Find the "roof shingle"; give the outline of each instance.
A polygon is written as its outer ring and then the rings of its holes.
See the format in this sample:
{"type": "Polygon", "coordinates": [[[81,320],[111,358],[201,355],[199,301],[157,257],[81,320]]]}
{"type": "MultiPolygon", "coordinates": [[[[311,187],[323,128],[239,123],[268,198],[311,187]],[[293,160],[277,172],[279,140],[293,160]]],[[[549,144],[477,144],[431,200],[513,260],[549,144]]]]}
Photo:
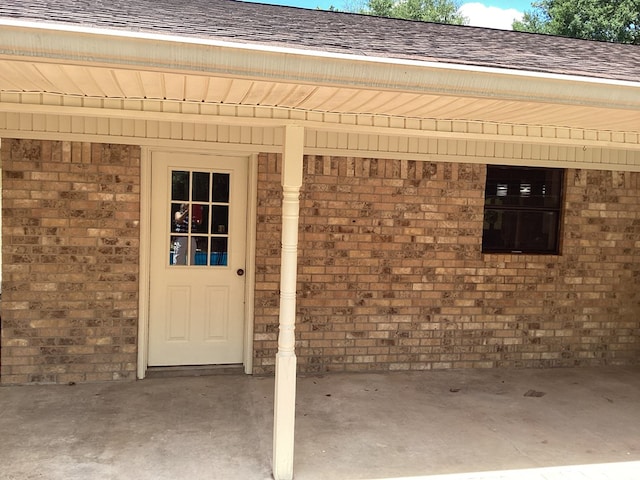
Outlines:
{"type": "Polygon", "coordinates": [[[640,46],[616,44],[474,27],[446,25],[367,16],[363,15],[241,2],[231,0],[53,0],[4,0],[0,5],[0,17],[28,21],[64,23],[83,26],[194,37],[375,57],[439,62],[613,79],[638,82],[640,77],[640,46]]]}

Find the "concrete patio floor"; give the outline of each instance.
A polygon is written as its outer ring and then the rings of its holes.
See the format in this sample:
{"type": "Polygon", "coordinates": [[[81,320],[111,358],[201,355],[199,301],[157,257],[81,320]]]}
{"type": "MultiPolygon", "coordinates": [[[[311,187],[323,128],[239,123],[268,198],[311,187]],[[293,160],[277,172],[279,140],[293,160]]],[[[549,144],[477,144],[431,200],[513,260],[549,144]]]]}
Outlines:
{"type": "MultiPolygon", "coordinates": [[[[297,398],[295,480],[352,480],[423,476],[435,479],[605,479],[628,480],[640,478],[640,368],[582,368],[542,370],[460,370],[378,374],[338,374],[299,377],[297,398]],[[536,469],[509,473],[503,470],[536,469]]],[[[62,386],[56,385],[0,387],[0,479],[42,479],[190,479],[271,479],[273,378],[238,375],[217,375],[147,379],[140,381],[62,386]]]]}

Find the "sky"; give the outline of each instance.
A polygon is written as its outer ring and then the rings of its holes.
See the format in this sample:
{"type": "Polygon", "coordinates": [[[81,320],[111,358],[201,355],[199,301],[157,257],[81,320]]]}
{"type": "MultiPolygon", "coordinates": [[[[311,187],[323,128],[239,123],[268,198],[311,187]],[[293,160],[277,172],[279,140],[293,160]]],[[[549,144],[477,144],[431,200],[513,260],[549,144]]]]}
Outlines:
{"type": "MultiPolygon", "coordinates": [[[[510,29],[514,18],[520,19],[525,10],[531,10],[531,0],[462,0],[461,12],[470,20],[470,25],[492,28],[505,29],[510,29]]],[[[248,0],[264,3],[293,6],[313,9],[317,8],[324,9],[328,9],[331,5],[338,9],[346,9],[346,5],[354,3],[355,0],[248,0]]]]}

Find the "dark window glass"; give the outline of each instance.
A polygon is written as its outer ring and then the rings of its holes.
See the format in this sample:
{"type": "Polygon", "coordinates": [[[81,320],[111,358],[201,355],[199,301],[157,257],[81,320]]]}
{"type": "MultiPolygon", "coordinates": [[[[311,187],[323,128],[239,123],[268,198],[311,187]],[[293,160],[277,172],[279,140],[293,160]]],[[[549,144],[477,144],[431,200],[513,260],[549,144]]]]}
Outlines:
{"type": "Polygon", "coordinates": [[[189,172],[183,171],[172,171],[172,200],[177,201],[189,201],[189,172]]]}
{"type": "Polygon", "coordinates": [[[214,173],[213,176],[213,185],[212,202],[227,203],[229,202],[229,186],[230,174],[214,173]]]}
{"type": "Polygon", "coordinates": [[[228,234],[228,229],[229,207],[225,205],[214,205],[212,208],[213,212],[212,219],[211,234],[228,234]]]}
{"type": "Polygon", "coordinates": [[[559,254],[559,235],[564,171],[560,169],[524,167],[488,166],[485,196],[485,210],[483,232],[483,252],[497,252],[540,253],[559,254]]]}
{"type": "Polygon", "coordinates": [[[222,265],[227,266],[228,257],[228,238],[222,237],[217,238],[212,236],[211,241],[211,250],[210,259],[211,265],[222,265]]]}
{"type": "Polygon", "coordinates": [[[193,191],[192,200],[200,202],[210,202],[209,193],[210,174],[205,172],[193,172],[193,191]]]}

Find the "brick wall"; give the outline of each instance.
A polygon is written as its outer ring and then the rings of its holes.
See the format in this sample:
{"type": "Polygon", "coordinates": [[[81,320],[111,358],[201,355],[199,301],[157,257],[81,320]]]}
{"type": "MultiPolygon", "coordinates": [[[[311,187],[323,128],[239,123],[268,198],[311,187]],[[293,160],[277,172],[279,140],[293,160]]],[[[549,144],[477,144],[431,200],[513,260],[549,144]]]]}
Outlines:
{"type": "Polygon", "coordinates": [[[1,380],[6,383],[92,381],[135,378],[138,293],[140,148],[128,146],[48,141],[2,139],[1,148],[3,171],[3,262],[1,380]]]}
{"type": "MultiPolygon", "coordinates": [[[[518,367],[637,364],[640,359],[640,173],[568,170],[562,256],[486,255],[480,253],[485,173],[484,165],[307,156],[301,206],[297,346],[301,372],[389,370],[509,366],[518,367]]],[[[1,381],[5,383],[90,381],[135,378],[138,290],[140,148],[128,146],[25,140],[3,140],[3,267],[1,381]]],[[[254,365],[255,373],[272,373],[277,345],[281,210],[280,156],[260,155],[254,365]]]]}
{"type": "MultiPolygon", "coordinates": [[[[485,255],[481,253],[485,165],[325,157],[307,157],[301,205],[299,252],[298,314],[296,332],[300,372],[405,370],[476,367],[540,367],[638,364],[640,356],[640,173],[568,170],[562,255],[485,255]]],[[[255,335],[255,373],[272,373],[277,344],[280,226],[280,157],[262,154],[259,165],[259,201],[255,335]]]]}

